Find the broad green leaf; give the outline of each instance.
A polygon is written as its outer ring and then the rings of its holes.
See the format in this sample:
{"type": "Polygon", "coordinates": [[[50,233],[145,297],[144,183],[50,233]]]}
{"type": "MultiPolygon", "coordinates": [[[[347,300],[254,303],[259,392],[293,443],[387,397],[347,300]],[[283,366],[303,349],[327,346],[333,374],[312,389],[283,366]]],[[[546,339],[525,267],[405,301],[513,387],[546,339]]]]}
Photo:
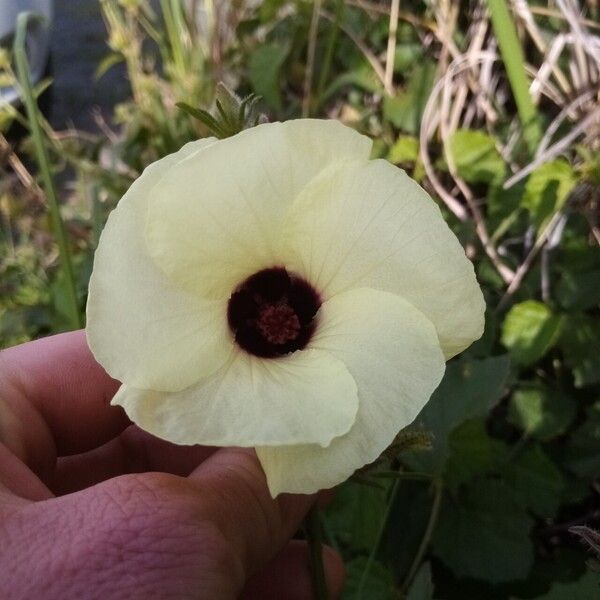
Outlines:
{"type": "Polygon", "coordinates": [[[389,161],[395,164],[406,163],[413,163],[417,161],[419,152],[419,145],[418,141],[415,137],[400,135],[390,149],[387,158],[389,161]]]}
{"type": "Polygon", "coordinates": [[[557,299],[564,308],[570,310],[584,310],[597,306],[600,302],[600,269],[588,271],[573,271],[563,270],[561,274],[561,278],[556,290],[557,299]]]}
{"type": "Polygon", "coordinates": [[[390,483],[385,480],[380,481],[382,488],[371,487],[351,482],[346,483],[337,489],[334,503],[327,509],[327,516],[330,524],[339,540],[356,550],[369,550],[375,543],[383,514],[385,510],[387,501],[387,492],[386,488],[390,483]]]}
{"type": "Polygon", "coordinates": [[[496,404],[503,394],[510,364],[509,358],[505,355],[485,359],[456,361],[448,365],[443,380],[428,403],[417,418],[415,424],[434,434],[433,448],[431,452],[422,453],[407,457],[405,461],[417,470],[438,471],[442,470],[448,455],[448,437],[454,428],[468,419],[486,416],[489,410],[496,404]]]}
{"type": "Polygon", "coordinates": [[[538,596],[537,600],[592,600],[596,598],[600,598],[600,575],[590,570],[588,570],[578,581],[570,583],[558,583],[554,584],[549,592],[542,596],[538,596]]]}
{"type": "Polygon", "coordinates": [[[577,407],[574,400],[562,392],[540,384],[524,386],[514,392],[509,405],[508,420],[513,424],[521,428],[527,435],[540,440],[549,440],[564,433],[575,417],[577,407]]]}
{"type": "Polygon", "coordinates": [[[502,441],[493,438],[487,434],[484,419],[473,419],[465,422],[459,426],[450,434],[449,441],[450,456],[448,460],[444,479],[453,488],[483,474],[498,470],[509,457],[509,447],[502,441]]]}
{"type": "Polygon", "coordinates": [[[554,517],[559,507],[562,493],[565,488],[565,481],[560,471],[542,450],[538,444],[524,450],[503,468],[503,480],[513,488],[526,506],[539,517],[546,518],[554,517]]]}
{"type": "Polygon", "coordinates": [[[443,505],[433,541],[433,552],[458,577],[467,577],[498,583],[524,579],[528,574],[533,563],[533,548],[529,535],[533,522],[512,490],[500,481],[491,480],[479,481],[461,491],[456,498],[447,496],[443,505]]]}
{"type": "Polygon", "coordinates": [[[434,589],[430,563],[423,563],[419,569],[410,588],[406,597],[406,600],[433,600],[434,589]]]}
{"type": "Polygon", "coordinates": [[[582,477],[596,478],[600,472],[600,402],[597,402],[586,411],[586,420],[573,433],[568,439],[563,457],[566,467],[576,474],[582,477]]]}
{"type": "Polygon", "coordinates": [[[381,554],[387,558],[387,562],[400,581],[406,577],[421,543],[431,513],[433,502],[433,496],[431,492],[431,485],[426,481],[401,481],[397,489],[396,497],[389,516],[383,542],[381,548],[381,554]]]}
{"type": "Polygon", "coordinates": [[[370,566],[367,577],[363,580],[363,575],[367,566],[367,557],[360,557],[351,561],[346,567],[346,582],[341,600],[397,600],[398,594],[394,587],[394,581],[391,572],[377,561],[373,561],[370,566]]]}
{"type": "Polygon", "coordinates": [[[395,96],[385,96],[383,108],[384,118],[389,121],[400,130],[414,135],[418,133],[423,112],[433,84],[437,67],[432,61],[425,61],[414,68],[408,80],[408,84],[405,90],[399,90],[395,96]]]}
{"type": "Polygon", "coordinates": [[[528,209],[538,231],[542,231],[549,221],[553,214],[562,208],[569,194],[577,182],[576,176],[570,164],[564,159],[560,158],[543,164],[533,171],[526,182],[523,200],[523,206],[528,209]]]}
{"type": "Polygon", "coordinates": [[[524,365],[532,364],[544,356],[549,349],[557,342],[561,326],[561,318],[553,314],[548,306],[538,301],[528,300],[512,307],[505,319],[502,332],[502,342],[510,351],[511,355],[517,363],[524,365]]]}
{"type": "Polygon", "coordinates": [[[560,341],[560,346],[563,352],[564,362],[573,370],[576,388],[600,382],[600,318],[580,315],[567,318],[560,341]]]}
{"type": "Polygon", "coordinates": [[[261,95],[270,106],[278,111],[282,110],[282,103],[280,87],[280,82],[281,68],[289,52],[289,46],[277,43],[267,43],[256,48],[251,55],[249,63],[249,77],[254,89],[257,94],[261,95]]]}
{"type": "Polygon", "coordinates": [[[487,134],[482,131],[463,129],[459,129],[450,137],[448,149],[460,176],[467,181],[473,183],[488,183],[495,180],[499,180],[504,176],[506,168],[504,160],[499,153],[493,139],[487,134]]]}

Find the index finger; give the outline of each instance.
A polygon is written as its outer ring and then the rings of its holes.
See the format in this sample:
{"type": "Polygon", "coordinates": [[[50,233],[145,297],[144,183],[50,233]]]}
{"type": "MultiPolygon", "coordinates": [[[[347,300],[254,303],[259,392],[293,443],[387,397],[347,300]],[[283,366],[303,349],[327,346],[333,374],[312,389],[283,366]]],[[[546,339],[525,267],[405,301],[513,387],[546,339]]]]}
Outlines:
{"type": "Polygon", "coordinates": [[[76,331],[46,338],[4,350],[0,354],[0,439],[29,464],[47,464],[49,459],[53,462],[57,453],[61,455],[84,452],[105,443],[123,431],[129,422],[121,408],[111,406],[110,401],[120,384],[111,378],[95,360],[88,347],[84,331],[76,331]]]}

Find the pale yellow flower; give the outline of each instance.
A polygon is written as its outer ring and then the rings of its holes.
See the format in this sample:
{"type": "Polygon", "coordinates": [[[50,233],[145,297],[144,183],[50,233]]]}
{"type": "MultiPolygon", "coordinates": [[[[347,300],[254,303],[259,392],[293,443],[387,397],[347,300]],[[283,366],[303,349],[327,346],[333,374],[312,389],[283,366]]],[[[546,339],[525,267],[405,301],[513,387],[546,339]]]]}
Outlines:
{"type": "Polygon", "coordinates": [[[300,120],[260,125],[225,140],[206,139],[194,142],[147,168],[110,215],[96,254],[87,307],[89,344],[97,360],[123,384],[114,399],[141,428],[178,444],[255,446],[273,496],[281,492],[308,493],[337,484],[380,455],[400,429],[412,422],[441,380],[446,359],[463,350],[482,334],[484,303],[472,266],[430,196],[401,170],[382,160],[369,160],[372,141],[335,121],[300,120]]]}

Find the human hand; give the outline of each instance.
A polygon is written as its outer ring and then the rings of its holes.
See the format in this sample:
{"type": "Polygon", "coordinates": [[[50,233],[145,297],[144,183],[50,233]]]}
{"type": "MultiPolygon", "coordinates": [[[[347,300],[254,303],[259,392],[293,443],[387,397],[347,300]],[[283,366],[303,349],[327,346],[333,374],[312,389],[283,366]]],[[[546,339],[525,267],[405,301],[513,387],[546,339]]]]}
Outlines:
{"type": "MultiPolygon", "coordinates": [[[[72,332],[1,351],[0,357],[0,597],[14,600],[40,598],[47,600],[164,598],[221,600],[240,597],[247,598],[310,599],[312,591],[304,541],[289,541],[316,497],[283,495],[274,500],[270,497],[262,470],[252,450],[176,446],[153,437],[130,424],[121,408],[109,406],[119,384],[108,377],[89,352],[83,332],[72,332]]],[[[325,547],[323,555],[331,595],[338,595],[343,581],[343,567],[337,554],[325,547]]]]}

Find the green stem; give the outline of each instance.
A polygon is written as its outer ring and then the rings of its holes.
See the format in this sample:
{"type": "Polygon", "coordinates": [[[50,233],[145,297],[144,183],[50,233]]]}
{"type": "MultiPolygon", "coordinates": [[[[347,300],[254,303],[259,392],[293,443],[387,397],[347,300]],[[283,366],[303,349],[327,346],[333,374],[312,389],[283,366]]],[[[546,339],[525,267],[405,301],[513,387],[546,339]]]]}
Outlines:
{"type": "Polygon", "coordinates": [[[523,128],[523,134],[530,153],[533,154],[541,138],[542,133],[538,114],[529,92],[529,85],[525,69],[525,59],[521,45],[517,35],[516,29],[505,0],[487,0],[493,28],[498,44],[501,55],[515,100],[520,121],[523,128]]]}
{"type": "Polygon", "coordinates": [[[161,0],[160,4],[171,49],[175,65],[179,73],[185,73],[185,54],[182,42],[182,36],[181,21],[182,23],[181,6],[178,0],[161,0]]]}
{"type": "Polygon", "coordinates": [[[391,489],[383,516],[379,525],[375,541],[368,558],[357,589],[356,598],[359,599],[362,597],[363,590],[368,579],[369,574],[382,541],[386,526],[396,497],[400,486],[400,479],[396,479],[391,489]]]}
{"type": "Polygon", "coordinates": [[[17,75],[22,93],[35,150],[36,157],[48,203],[53,230],[58,246],[62,269],[66,286],[68,315],[70,327],[75,330],[83,327],[78,305],[73,266],[65,229],[60,210],[58,196],[51,172],[50,161],[41,126],[39,112],[32,88],[29,67],[25,47],[27,26],[31,13],[24,13],[18,14],[14,48],[17,75]]]}
{"type": "Polygon", "coordinates": [[[322,103],[322,97],[329,75],[334,52],[339,34],[341,22],[345,5],[344,0],[336,0],[335,9],[335,21],[330,25],[323,61],[323,65],[321,69],[317,90],[317,111],[322,103]]]}
{"type": "Polygon", "coordinates": [[[437,522],[443,496],[443,485],[440,479],[433,480],[434,496],[432,506],[428,522],[422,539],[407,575],[401,587],[401,592],[406,592],[411,584],[419,568],[431,541],[437,522]]]}
{"type": "Polygon", "coordinates": [[[329,595],[325,575],[322,553],[322,537],[320,517],[318,508],[316,505],[311,508],[306,518],[305,525],[305,532],[309,548],[309,564],[312,578],[314,595],[315,600],[329,600],[329,595]]]}

